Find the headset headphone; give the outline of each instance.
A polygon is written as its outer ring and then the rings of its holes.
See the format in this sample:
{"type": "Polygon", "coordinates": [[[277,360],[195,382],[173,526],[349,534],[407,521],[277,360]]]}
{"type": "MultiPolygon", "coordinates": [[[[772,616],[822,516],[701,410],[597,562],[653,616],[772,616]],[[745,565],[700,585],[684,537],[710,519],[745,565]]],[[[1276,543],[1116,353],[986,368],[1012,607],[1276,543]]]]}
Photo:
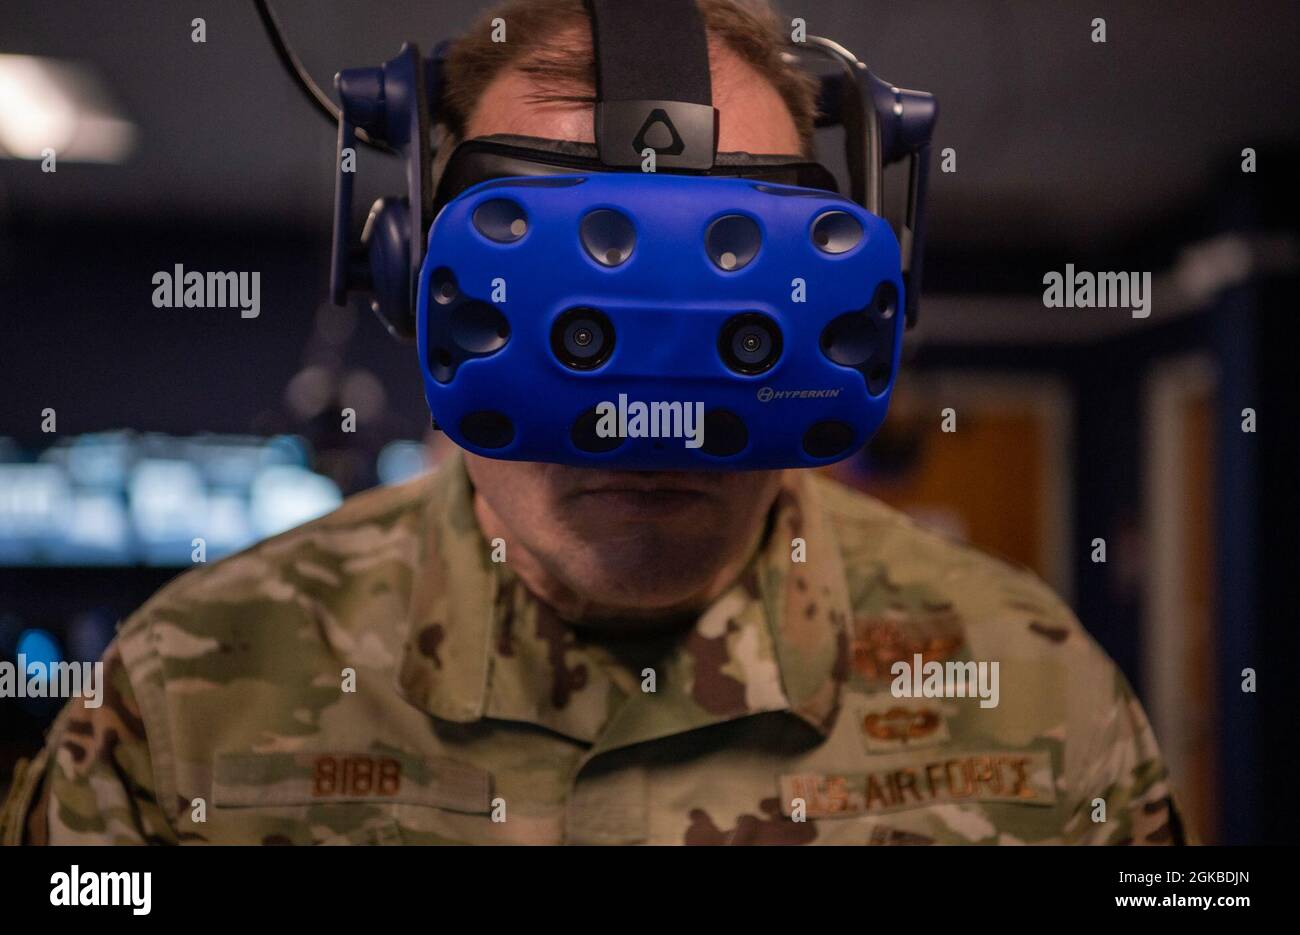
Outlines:
{"type": "MultiPolygon", "coordinates": [[[[596,66],[595,145],[505,135],[460,141],[433,190],[431,128],[441,112],[446,41],[426,60],[411,42],[383,66],[342,70],[334,79],[342,106],[336,108],[289,49],[266,0],[254,0],[279,56],[314,103],[338,123],[338,133],[330,295],[336,305],[361,292],[392,334],[407,339],[422,335],[427,394],[438,423],[462,446],[495,457],[634,467],[807,466],[842,458],[865,442],[883,418],[901,344],[893,310],[901,294],[907,328],[916,323],[922,263],[929,146],[938,106],[929,93],[901,89],[877,78],[853,55],[831,40],[811,35],[788,54],[818,56],[833,67],[820,81],[816,127],[842,127],[852,210],[842,206],[833,174],[818,164],[797,157],[719,153],[704,25],[695,0],[585,0],[591,17],[596,66]],[[503,344],[486,332],[510,333],[504,315],[482,310],[484,296],[461,296],[465,268],[478,269],[489,259],[462,246],[510,246],[519,237],[493,235],[492,224],[524,225],[535,248],[580,257],[562,238],[528,228],[524,220],[584,208],[568,222],[581,232],[587,255],[572,270],[586,275],[593,236],[603,244],[621,230],[659,231],[679,247],[706,223],[708,238],[735,239],[742,254],[749,226],[778,242],[782,227],[809,223],[785,198],[761,198],[754,193],[806,196],[822,258],[868,242],[853,264],[831,267],[831,278],[873,277],[872,297],[859,317],[843,314],[812,323],[768,323],[780,357],[782,340],[791,353],[790,372],[825,381],[825,368],[800,365],[789,331],[808,332],[831,364],[860,370],[864,387],[836,404],[841,411],[773,445],[756,445],[745,430],[739,445],[727,425],[747,421],[734,400],[719,410],[716,375],[696,369],[691,387],[714,403],[711,431],[732,438],[707,465],[657,445],[612,454],[581,442],[574,423],[571,440],[542,442],[541,415],[505,416],[497,409],[472,407],[494,393],[491,382],[450,392],[458,365],[495,354],[503,344]],[[351,236],[352,173],[345,158],[360,142],[405,159],[407,195],[375,201],[357,246],[351,236]],[[906,213],[895,236],[881,220],[885,166],[909,161],[906,213]],[[733,214],[695,217],[692,205],[730,197],[733,214]],[[644,213],[630,219],[606,208],[622,196],[644,213]],[[829,250],[846,225],[856,232],[844,250],[829,250]],[[515,436],[520,419],[537,428],[532,439],[515,436]],[[556,185],[591,182],[558,200],[556,185]],[[677,195],[678,213],[663,215],[657,206],[677,195]],[[727,228],[737,212],[759,223],[727,228]],[[645,156],[653,152],[653,177],[643,171],[645,156]],[[830,423],[830,439],[809,437],[830,423]],[[459,275],[446,264],[445,256],[457,256],[459,275]],[[489,198],[491,185],[512,188],[489,198]]],[[[723,325],[718,350],[733,378],[756,380],[740,344],[728,359],[724,338],[755,340],[734,314],[723,325]]],[[[554,368],[515,355],[512,375],[561,391],[582,384],[549,381],[554,368]]],[[[588,379],[591,366],[564,357],[564,336],[552,328],[550,339],[569,377],[588,379]]],[[[510,262],[544,283],[545,266],[516,254],[510,262]]],[[[655,291],[649,281],[629,271],[618,288],[655,291]]],[[[858,307],[852,290],[840,290],[841,309],[858,307]]],[[[625,382],[646,371],[644,363],[617,373],[625,382]]],[[[698,280],[702,295],[728,279],[698,280]]],[[[758,387],[760,402],[787,391],[758,387]]],[[[574,296],[556,296],[556,303],[574,305],[574,296]]],[[[660,301],[658,324],[670,308],[660,301]]],[[[661,250],[657,261],[677,263],[661,250]]]]}

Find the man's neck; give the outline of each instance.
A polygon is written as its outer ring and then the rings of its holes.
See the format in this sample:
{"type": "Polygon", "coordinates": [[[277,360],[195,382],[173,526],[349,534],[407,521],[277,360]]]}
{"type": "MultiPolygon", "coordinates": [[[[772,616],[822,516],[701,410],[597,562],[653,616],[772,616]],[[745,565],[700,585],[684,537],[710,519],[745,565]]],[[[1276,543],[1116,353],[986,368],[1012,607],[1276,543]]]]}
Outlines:
{"type": "MultiPolygon", "coordinates": [[[[512,541],[509,572],[514,574],[534,597],[548,605],[564,620],[585,631],[616,633],[636,636],[682,629],[689,625],[717,598],[733,585],[763,546],[771,525],[770,514],[751,535],[745,548],[737,552],[736,557],[722,565],[706,587],[682,600],[670,605],[647,607],[631,598],[625,603],[598,602],[590,599],[565,583],[540,557],[516,540],[512,541]]],[[[473,492],[473,506],[475,515],[485,539],[508,538],[508,526],[479,493],[473,492]]]]}

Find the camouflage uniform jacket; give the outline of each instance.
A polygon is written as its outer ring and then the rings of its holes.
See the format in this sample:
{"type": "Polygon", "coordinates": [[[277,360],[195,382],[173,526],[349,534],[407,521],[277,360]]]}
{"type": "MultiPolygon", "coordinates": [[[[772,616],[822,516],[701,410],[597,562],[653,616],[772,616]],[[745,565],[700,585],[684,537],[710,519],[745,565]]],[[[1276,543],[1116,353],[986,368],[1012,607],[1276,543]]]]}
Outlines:
{"type": "Polygon", "coordinates": [[[495,563],[473,517],[471,487],[458,456],[430,477],[353,497],[335,513],[177,578],[122,624],[106,655],[104,704],[94,709],[73,698],[53,724],[44,750],[17,775],[0,818],[3,840],[60,843],[1009,843],[1182,843],[1184,831],[1145,715],[1117,669],[1046,586],[1029,574],[926,532],[894,510],[807,471],[787,472],[765,544],[738,582],[677,636],[595,641],[568,626],[527,592],[504,564],[495,563]],[[999,661],[1001,694],[996,708],[971,697],[895,697],[892,665],[925,661],[999,661]]]}

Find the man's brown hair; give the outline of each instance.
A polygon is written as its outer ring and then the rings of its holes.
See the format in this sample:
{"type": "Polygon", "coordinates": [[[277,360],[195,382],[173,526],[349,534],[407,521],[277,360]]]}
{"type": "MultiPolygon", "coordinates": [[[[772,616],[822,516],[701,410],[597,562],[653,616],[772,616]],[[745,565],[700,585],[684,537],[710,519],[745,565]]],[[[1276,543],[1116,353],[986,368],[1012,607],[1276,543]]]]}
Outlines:
{"type": "MultiPolygon", "coordinates": [[[[595,87],[595,66],[588,12],[582,0],[511,0],[484,14],[468,34],[455,43],[447,63],[443,121],[455,139],[462,139],[470,115],[488,84],[507,67],[516,67],[543,89],[531,99],[538,103],[550,101],[594,102],[593,95],[574,92],[595,87]],[[492,19],[502,17],[507,28],[507,42],[492,42],[492,19]],[[556,35],[570,32],[575,40],[556,45],[556,35]]],[[[816,109],[815,81],[782,58],[785,39],[779,20],[765,0],[698,0],[698,5],[711,44],[721,42],[774,86],[790,111],[805,155],[810,153],[816,109]]]]}

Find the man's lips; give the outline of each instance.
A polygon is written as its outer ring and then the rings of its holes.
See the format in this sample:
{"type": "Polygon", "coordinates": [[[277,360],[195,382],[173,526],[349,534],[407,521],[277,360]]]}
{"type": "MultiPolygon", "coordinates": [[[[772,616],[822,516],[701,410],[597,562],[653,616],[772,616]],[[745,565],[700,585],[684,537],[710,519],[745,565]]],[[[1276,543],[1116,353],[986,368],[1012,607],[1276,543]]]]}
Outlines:
{"type": "Polygon", "coordinates": [[[664,518],[700,507],[712,497],[713,493],[697,480],[674,477],[629,476],[582,486],[569,496],[576,508],[592,511],[594,517],[647,520],[664,518]]]}
{"type": "Polygon", "coordinates": [[[694,472],[610,472],[595,473],[569,495],[578,496],[593,494],[617,493],[712,496],[717,490],[717,478],[694,472]]]}

